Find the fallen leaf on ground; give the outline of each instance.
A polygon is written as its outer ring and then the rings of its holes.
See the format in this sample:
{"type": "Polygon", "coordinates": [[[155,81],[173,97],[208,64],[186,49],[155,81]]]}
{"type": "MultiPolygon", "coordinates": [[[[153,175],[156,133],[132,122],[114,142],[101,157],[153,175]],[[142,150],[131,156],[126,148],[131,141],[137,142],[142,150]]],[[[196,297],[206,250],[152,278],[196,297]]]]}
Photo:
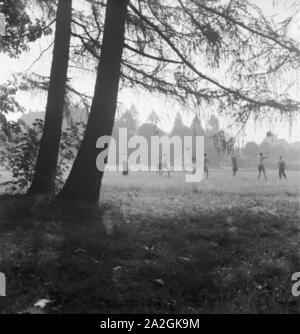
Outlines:
{"type": "Polygon", "coordinates": [[[191,261],[191,258],[185,257],[179,257],[180,260],[188,262],[191,261]]]}
{"type": "Polygon", "coordinates": [[[153,281],[155,282],[155,283],[161,286],[164,286],[165,285],[164,281],[160,278],[153,281]]]}
{"type": "Polygon", "coordinates": [[[51,300],[47,299],[42,299],[40,300],[34,304],[34,307],[38,307],[42,309],[46,307],[47,304],[51,303],[51,300]]]}
{"type": "Polygon", "coordinates": [[[81,249],[77,249],[73,250],[73,253],[77,255],[78,254],[83,253],[87,253],[87,250],[83,249],[79,248],[81,249]]]}

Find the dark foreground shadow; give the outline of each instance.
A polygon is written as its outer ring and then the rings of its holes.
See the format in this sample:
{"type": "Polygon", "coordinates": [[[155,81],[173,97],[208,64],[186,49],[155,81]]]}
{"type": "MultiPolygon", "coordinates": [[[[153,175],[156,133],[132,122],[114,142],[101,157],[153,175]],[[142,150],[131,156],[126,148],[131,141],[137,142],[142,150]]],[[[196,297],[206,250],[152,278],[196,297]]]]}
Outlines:
{"type": "Polygon", "coordinates": [[[168,219],[152,214],[142,216],[137,213],[125,218],[121,209],[112,203],[92,210],[79,204],[68,208],[51,205],[42,199],[19,197],[4,197],[0,199],[1,222],[0,227],[0,271],[7,275],[7,297],[1,299],[0,312],[5,313],[197,313],[300,313],[299,301],[291,295],[291,274],[300,269],[299,252],[299,228],[293,220],[288,221],[267,212],[255,212],[232,207],[230,214],[225,210],[206,215],[194,212],[189,216],[168,219]],[[45,308],[41,309],[33,306],[39,299],[47,299],[51,301],[45,308]]]}

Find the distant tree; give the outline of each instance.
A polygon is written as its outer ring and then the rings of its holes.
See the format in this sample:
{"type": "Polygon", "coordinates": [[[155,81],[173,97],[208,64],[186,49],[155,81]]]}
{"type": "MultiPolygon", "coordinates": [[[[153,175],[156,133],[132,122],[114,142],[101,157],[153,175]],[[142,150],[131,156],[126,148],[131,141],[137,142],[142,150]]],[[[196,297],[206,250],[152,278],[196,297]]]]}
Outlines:
{"type": "MultiPolygon", "coordinates": [[[[127,129],[127,140],[128,140],[137,133],[138,127],[138,113],[135,105],[133,103],[130,108],[125,110],[116,120],[114,126],[112,133],[112,136],[115,140],[117,144],[119,141],[119,130],[122,129],[127,129]]],[[[116,150],[117,158],[116,163],[119,163],[119,145],[116,146],[116,150]]],[[[133,150],[134,149],[130,149],[129,148],[128,153],[129,155],[133,150]]]]}
{"type": "Polygon", "coordinates": [[[259,151],[262,152],[268,152],[271,156],[272,152],[272,146],[269,142],[263,141],[259,146],[259,151]]]}
{"type": "Polygon", "coordinates": [[[161,129],[160,131],[158,124],[159,126],[160,120],[157,114],[152,110],[147,119],[147,123],[148,123],[152,124],[153,130],[153,135],[155,135],[157,136],[161,134],[161,129]]]}
{"type": "Polygon", "coordinates": [[[298,151],[297,153],[297,149],[292,147],[290,148],[286,151],[286,159],[290,161],[295,161],[300,160],[300,150],[298,147],[298,151]]]}
{"type": "Polygon", "coordinates": [[[177,135],[183,138],[185,136],[192,135],[191,129],[188,126],[184,125],[182,118],[179,112],[177,114],[174,121],[173,128],[171,132],[171,136],[177,135]]]}
{"type": "Polygon", "coordinates": [[[217,134],[220,130],[219,122],[218,118],[214,115],[211,115],[207,122],[206,132],[210,137],[217,134]]]}
{"type": "Polygon", "coordinates": [[[206,150],[209,151],[212,156],[214,156],[216,161],[220,161],[224,156],[224,154],[231,152],[235,143],[235,139],[223,130],[220,126],[218,118],[214,115],[211,115],[207,122],[206,131],[207,136],[206,145],[206,150]]]}
{"type": "MultiPolygon", "coordinates": [[[[208,139],[205,132],[204,128],[202,126],[200,117],[198,115],[194,115],[196,116],[194,117],[190,127],[190,131],[192,136],[192,154],[194,158],[196,155],[196,137],[199,136],[203,136],[204,138],[204,142],[205,148],[207,147],[208,143],[208,139]]],[[[206,152],[206,149],[205,150],[206,152]]]]}
{"type": "Polygon", "coordinates": [[[201,123],[201,120],[199,116],[197,115],[195,115],[191,124],[190,129],[194,136],[205,136],[206,134],[204,129],[201,123]]]}
{"type": "Polygon", "coordinates": [[[255,158],[260,151],[259,145],[252,141],[247,143],[245,147],[243,152],[244,154],[245,155],[252,158],[255,158]]]}
{"type": "Polygon", "coordinates": [[[286,151],[284,147],[280,145],[275,145],[277,146],[273,147],[272,154],[273,152],[273,156],[278,157],[283,156],[283,158],[286,154],[286,151]]]}
{"type": "Polygon", "coordinates": [[[140,125],[137,131],[137,135],[142,136],[147,139],[148,145],[148,149],[149,147],[148,154],[148,162],[150,166],[151,160],[151,137],[155,136],[159,136],[160,137],[166,135],[166,133],[161,129],[157,127],[152,123],[151,122],[147,122],[140,125]]]}
{"type": "Polygon", "coordinates": [[[127,130],[128,136],[129,138],[133,136],[136,133],[138,125],[138,113],[135,106],[133,105],[128,109],[116,120],[114,128],[114,135],[118,136],[118,132],[119,128],[126,128],[127,130]]]}
{"type": "Polygon", "coordinates": [[[128,110],[135,119],[138,119],[138,111],[136,105],[133,103],[132,103],[128,110]]]}
{"type": "Polygon", "coordinates": [[[147,122],[140,125],[137,131],[137,135],[139,135],[145,137],[150,144],[151,138],[153,136],[160,136],[165,135],[164,131],[158,128],[154,128],[153,124],[149,122],[147,122]],[[157,134],[157,129],[160,132],[158,133],[157,134]]]}
{"type": "Polygon", "coordinates": [[[152,124],[157,127],[158,127],[159,121],[160,123],[160,119],[156,112],[153,110],[152,110],[147,119],[147,122],[152,124]]]}
{"type": "Polygon", "coordinates": [[[214,167],[220,167],[220,163],[222,159],[222,156],[221,156],[219,151],[216,148],[214,142],[208,140],[206,141],[205,142],[205,152],[208,156],[209,162],[210,160],[210,165],[214,167]]]}

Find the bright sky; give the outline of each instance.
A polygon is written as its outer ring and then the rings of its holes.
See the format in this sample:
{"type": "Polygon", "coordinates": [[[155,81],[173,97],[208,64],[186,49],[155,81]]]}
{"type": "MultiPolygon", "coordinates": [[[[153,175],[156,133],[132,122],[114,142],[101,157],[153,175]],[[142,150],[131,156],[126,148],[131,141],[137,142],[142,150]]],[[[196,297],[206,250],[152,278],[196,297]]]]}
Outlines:
{"type": "MultiPolygon", "coordinates": [[[[171,130],[174,117],[179,110],[181,112],[185,123],[189,124],[193,117],[193,111],[189,110],[181,110],[179,106],[163,97],[152,96],[138,90],[122,90],[119,96],[119,101],[124,108],[130,107],[134,103],[138,109],[141,122],[145,121],[152,109],[158,114],[161,120],[160,126],[166,131],[171,130]]],[[[31,45],[31,51],[23,55],[18,59],[10,59],[7,55],[0,54],[0,84],[9,78],[11,74],[20,72],[29,73],[32,71],[49,77],[52,54],[52,47],[44,54],[38,62],[34,63],[41,53],[52,41],[52,36],[42,39],[31,45]]],[[[255,124],[252,122],[248,125],[245,132],[246,136],[244,140],[247,141],[253,140],[259,143],[263,140],[267,131],[270,130],[278,135],[278,137],[283,138],[290,142],[296,141],[300,141],[299,122],[295,121],[292,127],[285,121],[272,122],[267,121],[262,124],[255,124]]],[[[19,94],[18,98],[21,104],[25,107],[26,111],[44,111],[45,108],[46,96],[35,93],[31,94],[19,94]]],[[[82,92],[92,95],[94,88],[94,79],[89,75],[83,75],[76,72],[76,76],[72,76],[72,83],[82,92]]],[[[273,7],[273,0],[251,0],[262,8],[266,15],[271,16],[279,13],[282,17],[287,10],[285,6],[273,7]]],[[[300,43],[300,22],[298,27],[296,25],[291,33],[300,43]]],[[[206,110],[200,114],[203,124],[205,125],[205,116],[210,112],[206,110]]],[[[21,115],[10,115],[9,119],[17,119],[21,115]]],[[[74,0],[75,4],[81,3],[82,0],[74,0]]]]}

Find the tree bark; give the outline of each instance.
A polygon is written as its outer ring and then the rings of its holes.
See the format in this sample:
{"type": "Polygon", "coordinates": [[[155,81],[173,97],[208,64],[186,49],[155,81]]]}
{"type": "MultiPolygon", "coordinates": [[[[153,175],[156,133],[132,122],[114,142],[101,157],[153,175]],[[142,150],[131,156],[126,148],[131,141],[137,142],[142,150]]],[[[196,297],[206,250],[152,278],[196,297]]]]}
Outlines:
{"type": "Polygon", "coordinates": [[[57,9],[55,37],[53,55],[47,101],[44,126],[37,160],[33,180],[28,194],[42,194],[53,195],[55,192],[55,182],[57,165],[61,135],[62,131],[63,113],[65,101],[65,88],[67,79],[67,75],[69,56],[69,51],[71,31],[72,5],[72,0],[59,0],[57,9]]]}
{"type": "Polygon", "coordinates": [[[108,0],[106,12],[102,45],[93,100],[85,134],[69,176],[64,187],[58,196],[58,200],[74,200],[95,204],[99,199],[100,190],[103,173],[97,170],[96,165],[96,159],[101,150],[96,148],[96,142],[99,137],[106,135],[110,136],[112,133],[117,103],[122,55],[124,43],[125,27],[126,23],[128,0],[108,0]]]}

